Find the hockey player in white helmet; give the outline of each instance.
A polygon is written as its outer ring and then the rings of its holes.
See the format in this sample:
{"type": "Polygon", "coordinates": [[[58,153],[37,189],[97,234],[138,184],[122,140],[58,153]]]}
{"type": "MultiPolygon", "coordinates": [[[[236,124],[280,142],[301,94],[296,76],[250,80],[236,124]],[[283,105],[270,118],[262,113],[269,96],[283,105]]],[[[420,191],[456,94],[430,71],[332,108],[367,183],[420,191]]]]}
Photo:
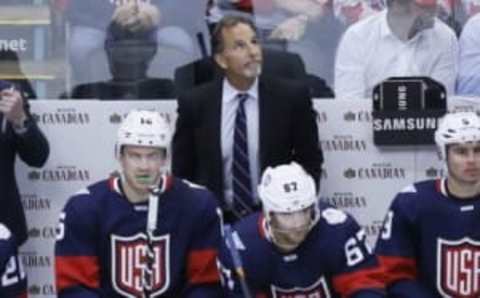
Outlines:
{"type": "Polygon", "coordinates": [[[285,252],[291,251],[300,245],[303,241],[312,227],[315,225],[319,218],[318,200],[314,180],[296,162],[275,168],[268,167],[262,177],[262,181],[258,188],[259,195],[261,199],[266,221],[266,234],[279,249],[285,252]]]}
{"type": "Polygon", "coordinates": [[[448,172],[448,177],[447,182],[449,187],[466,190],[471,188],[471,191],[476,192],[475,187],[469,187],[467,181],[473,182],[473,186],[479,182],[479,175],[478,168],[480,164],[475,165],[475,159],[471,160],[474,162],[469,167],[476,166],[469,171],[463,172],[468,163],[463,164],[462,156],[469,157],[464,154],[471,151],[470,157],[475,157],[475,153],[480,156],[480,152],[476,152],[480,138],[480,119],[476,113],[472,112],[449,113],[441,120],[438,128],[435,133],[435,140],[438,150],[440,158],[444,161],[448,172]],[[467,182],[466,186],[463,182],[467,182]]]}
{"type": "Polygon", "coordinates": [[[405,188],[397,194],[387,213],[381,234],[377,242],[376,252],[384,269],[389,295],[393,297],[480,297],[480,278],[477,261],[480,257],[480,235],[475,227],[480,226],[480,218],[477,213],[480,208],[479,184],[480,180],[480,119],[475,112],[459,112],[446,114],[441,120],[435,134],[435,140],[440,156],[447,168],[446,177],[418,182],[405,188]]]}
{"type": "Polygon", "coordinates": [[[55,248],[57,293],[59,298],[80,297],[84,298],[117,297],[166,297],[211,298],[222,297],[218,271],[215,264],[221,239],[219,211],[213,194],[205,189],[169,175],[171,129],[169,124],[159,113],[151,111],[131,111],[119,128],[115,151],[121,167],[122,175],[97,182],[78,192],[70,198],[61,214],[55,248]]]}
{"type": "Polygon", "coordinates": [[[145,111],[132,111],[124,121],[118,131],[116,147],[116,156],[120,163],[122,171],[123,190],[131,200],[140,201],[145,200],[148,196],[151,189],[159,185],[162,175],[168,174],[170,162],[170,145],[172,134],[170,126],[164,118],[157,112],[145,111]]]}
{"type": "Polygon", "coordinates": [[[384,297],[383,280],[376,258],[371,253],[365,242],[366,234],[349,215],[327,204],[318,201],[314,181],[299,164],[293,163],[267,168],[263,173],[258,191],[263,207],[263,212],[259,212],[243,219],[234,225],[231,243],[223,245],[220,255],[220,265],[226,297],[345,297],[365,298],[384,297]],[[243,266],[239,273],[238,266],[243,266]]]}

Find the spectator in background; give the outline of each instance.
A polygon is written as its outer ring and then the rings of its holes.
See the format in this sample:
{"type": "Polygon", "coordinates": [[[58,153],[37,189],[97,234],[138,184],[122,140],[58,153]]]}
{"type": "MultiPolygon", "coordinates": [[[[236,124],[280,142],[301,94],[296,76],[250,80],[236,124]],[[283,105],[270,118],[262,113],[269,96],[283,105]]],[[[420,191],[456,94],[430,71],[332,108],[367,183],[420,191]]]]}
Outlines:
{"type": "Polygon", "coordinates": [[[285,42],[280,40],[275,40],[269,39],[269,37],[277,20],[278,16],[274,8],[274,4],[273,0],[209,0],[207,12],[207,21],[209,24],[210,32],[213,32],[216,23],[223,17],[227,15],[238,15],[249,18],[256,26],[257,30],[257,34],[262,43],[263,47],[267,49],[271,48],[275,50],[285,50],[285,42]]]}
{"type": "Polygon", "coordinates": [[[455,34],[449,27],[435,17],[437,8],[437,0],[387,0],[387,10],[381,12],[350,26],[343,36],[338,49],[335,66],[335,92],[337,97],[343,99],[350,99],[371,98],[373,87],[390,76],[428,76],[442,83],[451,96],[454,92],[454,87],[457,70],[457,62],[458,46],[455,34]]]}
{"type": "Polygon", "coordinates": [[[287,51],[298,53],[304,61],[307,69],[307,73],[314,75],[325,80],[329,86],[333,86],[333,74],[335,53],[339,40],[346,27],[334,15],[332,1],[326,0],[273,0],[275,9],[283,17],[277,18],[275,25],[269,37],[270,40],[276,40],[285,42],[287,51]]]}
{"type": "Polygon", "coordinates": [[[148,4],[139,4],[135,3],[122,6],[117,9],[108,28],[105,43],[105,47],[112,79],[107,81],[84,84],[75,87],[68,97],[83,99],[93,98],[104,99],[172,99],[176,98],[174,83],[171,79],[149,78],[147,74],[150,65],[157,52],[158,44],[157,45],[158,10],[155,6],[148,4]],[[138,7],[132,9],[132,5],[138,7]]]}
{"type": "Polygon", "coordinates": [[[463,6],[465,13],[467,17],[472,17],[478,13],[480,12],[480,0],[456,0],[462,4],[463,4],[463,6]]]}
{"type": "Polygon", "coordinates": [[[9,82],[4,81],[0,81],[0,207],[0,221],[3,222],[16,238],[18,245],[22,245],[27,239],[27,226],[25,216],[18,189],[15,176],[15,160],[17,156],[29,166],[40,167],[44,165],[49,155],[49,144],[31,116],[27,99],[23,97],[22,92],[17,86],[9,82]]]}
{"type": "Polygon", "coordinates": [[[157,40],[161,45],[175,49],[182,52],[188,59],[179,63],[184,63],[192,60],[195,53],[195,48],[191,37],[182,27],[170,25],[174,23],[175,18],[178,18],[177,12],[179,7],[177,1],[154,0],[150,1],[134,0],[136,1],[112,0],[64,0],[63,7],[71,27],[70,40],[68,46],[70,61],[73,72],[74,83],[77,84],[89,82],[92,76],[95,72],[90,63],[92,56],[97,50],[101,49],[105,39],[106,29],[111,20],[115,10],[119,7],[126,5],[133,7],[133,2],[140,4],[151,3],[158,8],[162,16],[159,29],[157,32],[157,40]]]}
{"type": "Polygon", "coordinates": [[[480,234],[478,228],[480,221],[478,211],[480,207],[480,119],[474,111],[448,114],[442,119],[435,133],[435,142],[448,174],[445,178],[423,181],[405,187],[393,200],[385,218],[382,230],[377,241],[376,253],[384,270],[384,275],[389,297],[402,298],[479,297],[479,252],[480,234]]]}
{"type": "Polygon", "coordinates": [[[0,48],[0,63],[3,65],[0,72],[3,77],[9,77],[9,82],[13,83],[14,85],[19,87],[18,89],[22,91],[23,97],[27,99],[35,99],[37,98],[36,94],[29,81],[25,76],[22,71],[20,65],[19,58],[17,52],[13,51],[9,49],[0,48]]]}
{"type": "Polygon", "coordinates": [[[369,5],[369,1],[365,0],[333,0],[333,6],[335,17],[348,26],[353,24],[360,20],[365,18],[377,12],[378,11],[374,9],[369,5]]]}
{"type": "Polygon", "coordinates": [[[209,0],[208,3],[209,9],[214,7],[218,7],[221,9],[228,8],[237,10],[237,11],[249,14],[254,14],[260,11],[267,11],[272,10],[273,0],[209,0]]]}
{"type": "Polygon", "coordinates": [[[459,57],[459,72],[457,80],[457,94],[479,96],[480,94],[480,30],[480,15],[477,15],[469,19],[464,27],[460,37],[459,44],[460,53],[459,57]]]}
{"type": "MultiPolygon", "coordinates": [[[[468,17],[466,14],[465,7],[462,0],[438,0],[437,17],[450,27],[455,33],[457,37],[460,35],[462,28],[466,21],[468,17]]],[[[465,1],[471,1],[467,0],[465,1]]]]}
{"type": "Polygon", "coordinates": [[[189,91],[181,94],[178,99],[178,115],[173,143],[173,153],[172,170],[175,175],[205,186],[215,193],[220,200],[227,221],[234,221],[260,208],[258,197],[253,186],[258,184],[260,172],[265,168],[294,160],[301,164],[318,182],[323,158],[318,139],[318,129],[307,84],[261,75],[262,51],[252,21],[238,16],[227,16],[220,21],[214,31],[213,40],[214,58],[223,71],[224,75],[189,91]]]}

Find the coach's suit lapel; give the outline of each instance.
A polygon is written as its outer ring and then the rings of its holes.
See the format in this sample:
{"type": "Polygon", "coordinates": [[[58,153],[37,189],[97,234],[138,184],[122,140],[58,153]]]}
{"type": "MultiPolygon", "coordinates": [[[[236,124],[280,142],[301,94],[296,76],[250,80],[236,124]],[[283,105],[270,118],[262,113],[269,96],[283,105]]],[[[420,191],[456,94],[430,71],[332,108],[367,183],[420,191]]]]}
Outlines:
{"type": "Polygon", "coordinates": [[[259,171],[263,172],[265,163],[266,157],[268,153],[269,143],[269,137],[268,132],[272,129],[276,129],[268,126],[272,123],[271,115],[273,114],[268,111],[274,103],[272,102],[274,99],[269,86],[263,77],[260,77],[259,82],[259,139],[260,167],[259,171]]]}
{"type": "Polygon", "coordinates": [[[207,96],[204,107],[206,118],[203,120],[208,123],[205,127],[206,131],[204,131],[205,138],[203,146],[210,146],[212,151],[210,156],[205,156],[205,158],[211,161],[211,166],[214,173],[213,177],[218,177],[218,181],[215,181],[220,190],[223,189],[223,168],[221,146],[221,124],[222,102],[222,89],[223,83],[222,79],[215,79],[211,93],[206,95],[207,96]]]}

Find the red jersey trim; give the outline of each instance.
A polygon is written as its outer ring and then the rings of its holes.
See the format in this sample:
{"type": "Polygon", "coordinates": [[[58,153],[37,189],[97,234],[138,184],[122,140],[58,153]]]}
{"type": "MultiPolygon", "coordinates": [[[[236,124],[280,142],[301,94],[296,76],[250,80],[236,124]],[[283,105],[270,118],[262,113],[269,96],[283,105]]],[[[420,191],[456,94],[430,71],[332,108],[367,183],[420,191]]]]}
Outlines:
{"type": "Polygon", "coordinates": [[[262,214],[258,217],[257,226],[260,237],[265,239],[267,238],[266,235],[265,228],[266,222],[265,218],[263,214],[262,214]]]}
{"type": "Polygon", "coordinates": [[[342,297],[348,297],[354,293],[361,290],[372,289],[385,289],[385,284],[384,280],[385,278],[384,273],[380,267],[369,269],[364,269],[356,272],[346,273],[338,275],[333,278],[333,285],[336,290],[340,293],[342,297]]]}
{"type": "Polygon", "coordinates": [[[395,281],[406,279],[416,279],[417,274],[416,263],[414,259],[405,257],[381,256],[378,257],[381,266],[385,273],[385,281],[387,285],[395,281]]]}
{"type": "Polygon", "coordinates": [[[191,284],[214,283],[220,281],[220,278],[216,263],[217,255],[217,251],[212,249],[207,249],[203,250],[197,250],[192,252],[188,255],[187,272],[188,279],[191,284]]]}
{"type": "Polygon", "coordinates": [[[98,258],[94,256],[56,256],[55,259],[56,283],[58,294],[64,289],[80,285],[91,288],[99,288],[100,282],[100,272],[98,262],[98,258]]]}
{"type": "Polygon", "coordinates": [[[444,179],[438,179],[436,180],[435,181],[435,190],[439,193],[443,194],[444,196],[448,196],[446,192],[445,187],[446,180],[444,179]]]}

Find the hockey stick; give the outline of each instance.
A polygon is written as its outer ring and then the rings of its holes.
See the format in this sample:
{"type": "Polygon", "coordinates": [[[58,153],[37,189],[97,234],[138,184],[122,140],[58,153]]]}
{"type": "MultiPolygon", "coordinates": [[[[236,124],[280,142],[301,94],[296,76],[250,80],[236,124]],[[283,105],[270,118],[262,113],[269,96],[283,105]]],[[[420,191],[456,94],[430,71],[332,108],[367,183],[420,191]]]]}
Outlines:
{"type": "Polygon", "coordinates": [[[167,176],[163,175],[160,180],[159,184],[151,187],[149,197],[146,233],[147,237],[146,254],[146,265],[143,276],[143,282],[144,294],[146,298],[150,297],[150,294],[153,288],[153,284],[152,280],[153,274],[153,267],[155,260],[155,254],[153,242],[154,232],[157,227],[158,209],[159,199],[162,194],[165,190],[167,186],[166,177],[167,176]]]}
{"type": "Polygon", "coordinates": [[[233,264],[240,283],[241,288],[245,298],[252,298],[246,279],[245,273],[239,252],[234,242],[230,225],[225,225],[224,228],[225,237],[230,253],[232,257],[233,264]]]}

